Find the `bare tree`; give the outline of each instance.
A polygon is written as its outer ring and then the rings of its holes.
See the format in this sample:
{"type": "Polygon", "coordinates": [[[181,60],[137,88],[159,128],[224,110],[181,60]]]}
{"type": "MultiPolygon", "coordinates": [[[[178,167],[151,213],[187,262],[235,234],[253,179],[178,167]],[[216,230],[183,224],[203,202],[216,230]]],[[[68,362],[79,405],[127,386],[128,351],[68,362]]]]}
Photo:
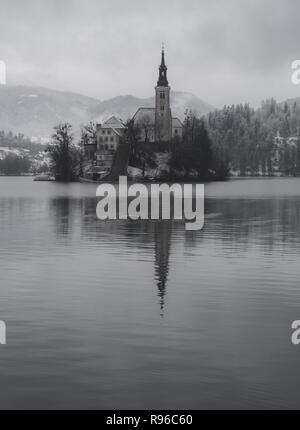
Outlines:
{"type": "Polygon", "coordinates": [[[145,140],[145,142],[149,142],[154,134],[155,128],[153,121],[150,116],[145,114],[141,119],[139,122],[139,125],[143,132],[145,140]]]}
{"type": "Polygon", "coordinates": [[[94,157],[97,149],[97,127],[95,123],[94,122],[90,122],[82,127],[81,132],[81,137],[80,144],[83,151],[87,150],[88,152],[88,157],[90,158],[94,157]]]}
{"type": "Polygon", "coordinates": [[[47,148],[51,158],[51,167],[57,181],[66,182],[76,180],[79,174],[81,157],[79,148],[74,145],[73,140],[72,127],[69,123],[65,123],[55,127],[55,132],[52,137],[52,144],[47,148]]]}

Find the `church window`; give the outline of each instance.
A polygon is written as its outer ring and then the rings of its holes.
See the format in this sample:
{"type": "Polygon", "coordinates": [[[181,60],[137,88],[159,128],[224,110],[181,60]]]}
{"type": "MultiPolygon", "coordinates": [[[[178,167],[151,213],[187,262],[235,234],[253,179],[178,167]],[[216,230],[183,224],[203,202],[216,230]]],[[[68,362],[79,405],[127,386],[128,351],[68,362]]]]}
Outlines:
{"type": "Polygon", "coordinates": [[[162,107],[161,105],[161,111],[164,111],[165,110],[163,105],[162,107]]]}
{"type": "Polygon", "coordinates": [[[160,99],[165,99],[165,94],[166,93],[162,92],[160,94],[160,99]]]}
{"type": "Polygon", "coordinates": [[[114,137],[111,137],[110,140],[112,142],[114,142],[114,137]]]}
{"type": "Polygon", "coordinates": [[[102,130],[102,134],[105,135],[105,130],[102,130]]]}
{"type": "Polygon", "coordinates": [[[106,137],[105,140],[105,142],[108,142],[108,137],[106,137]]]}

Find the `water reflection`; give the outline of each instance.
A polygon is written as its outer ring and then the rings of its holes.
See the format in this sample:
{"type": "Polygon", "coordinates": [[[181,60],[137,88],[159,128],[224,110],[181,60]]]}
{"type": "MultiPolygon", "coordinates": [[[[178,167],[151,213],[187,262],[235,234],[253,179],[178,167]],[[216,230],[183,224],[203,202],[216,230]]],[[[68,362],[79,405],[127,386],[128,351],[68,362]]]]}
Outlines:
{"type": "Polygon", "coordinates": [[[155,278],[157,282],[158,292],[158,296],[160,300],[161,316],[165,315],[164,314],[165,300],[169,270],[169,261],[171,244],[172,226],[171,222],[156,222],[155,225],[154,239],[155,241],[155,278]]]}
{"type": "MultiPolygon", "coordinates": [[[[300,232],[300,198],[293,197],[286,199],[282,198],[276,199],[206,199],[205,227],[203,231],[185,232],[184,222],[168,221],[134,222],[125,220],[101,222],[96,217],[96,198],[57,198],[49,200],[49,214],[53,230],[58,240],[70,246],[74,244],[81,248],[85,242],[92,242],[103,252],[107,252],[119,258],[124,258],[124,253],[137,251],[139,256],[144,256],[148,261],[153,258],[154,265],[153,269],[162,317],[164,314],[168,280],[170,272],[170,259],[172,250],[172,242],[180,243],[183,238],[185,255],[193,257],[202,255],[211,245],[215,243],[217,253],[221,254],[225,259],[233,256],[246,254],[251,248],[255,247],[256,252],[270,255],[275,251],[281,253],[289,253],[298,252],[300,232]],[[78,238],[82,243],[78,244],[78,238]]],[[[20,210],[20,201],[5,203],[11,214],[20,210]],[[14,210],[13,205],[19,206],[14,210]]]]}
{"type": "Polygon", "coordinates": [[[184,222],[170,221],[141,222],[123,221],[102,222],[96,219],[95,189],[76,184],[66,187],[53,184],[36,184],[32,189],[32,180],[22,182],[24,189],[15,183],[15,195],[11,195],[13,179],[0,178],[0,264],[1,286],[0,318],[8,322],[8,346],[0,351],[0,385],[5,388],[0,393],[0,407],[54,407],[124,409],[167,409],[251,407],[300,407],[300,367],[298,350],[293,349],[289,343],[291,320],[299,319],[300,287],[300,181],[294,179],[291,193],[278,193],[272,182],[259,182],[241,182],[239,191],[233,183],[208,185],[204,231],[187,233],[184,222]],[[9,183],[1,188],[1,180],[9,183]]]}
{"type": "Polygon", "coordinates": [[[73,201],[67,198],[58,198],[51,200],[50,209],[50,215],[52,219],[57,220],[53,225],[55,232],[56,236],[61,239],[63,237],[71,236],[72,232],[72,223],[74,220],[74,216],[78,216],[78,214],[74,213],[74,206],[77,202],[73,200],[73,201]]]}
{"type": "MultiPolygon", "coordinates": [[[[172,233],[172,221],[139,222],[123,221],[114,221],[102,222],[97,219],[95,211],[97,201],[91,198],[77,199],[59,198],[50,200],[49,212],[50,218],[56,220],[55,224],[52,224],[54,232],[58,240],[62,242],[62,238],[66,238],[69,244],[74,243],[75,225],[78,221],[81,231],[80,236],[82,241],[88,240],[106,248],[107,244],[116,242],[120,246],[125,246],[129,249],[135,248],[152,253],[154,249],[154,276],[158,291],[158,295],[161,314],[163,316],[169,269],[169,261],[172,233]]],[[[122,255],[121,248],[117,254],[122,255]]]]}

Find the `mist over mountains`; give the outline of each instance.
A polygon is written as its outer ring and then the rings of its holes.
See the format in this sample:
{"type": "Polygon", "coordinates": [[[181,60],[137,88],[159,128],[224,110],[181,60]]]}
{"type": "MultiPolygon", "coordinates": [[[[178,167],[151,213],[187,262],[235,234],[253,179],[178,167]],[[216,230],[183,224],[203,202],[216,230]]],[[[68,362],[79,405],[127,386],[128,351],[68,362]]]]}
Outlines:
{"type": "MultiPolygon", "coordinates": [[[[132,117],[139,107],[154,107],[155,103],[154,97],[143,99],[129,95],[116,97],[106,101],[102,101],[79,94],[59,91],[39,87],[19,86],[0,86],[0,130],[11,131],[14,133],[21,133],[30,137],[49,137],[53,132],[53,127],[61,122],[68,122],[72,124],[76,135],[79,131],[81,125],[90,121],[95,121],[100,122],[115,114],[125,120],[132,117]]],[[[192,94],[183,92],[172,92],[172,97],[171,102],[173,115],[183,120],[186,109],[191,109],[199,115],[203,115],[213,110],[213,107],[192,94]]]]}

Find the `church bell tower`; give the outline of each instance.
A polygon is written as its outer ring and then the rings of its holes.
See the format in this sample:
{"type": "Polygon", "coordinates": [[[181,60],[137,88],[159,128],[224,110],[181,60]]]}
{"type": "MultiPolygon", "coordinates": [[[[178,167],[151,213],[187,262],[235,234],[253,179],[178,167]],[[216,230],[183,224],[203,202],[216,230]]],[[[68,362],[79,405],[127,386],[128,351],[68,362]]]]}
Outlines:
{"type": "Polygon", "coordinates": [[[171,89],[168,82],[167,75],[167,67],[165,63],[165,57],[164,46],[162,52],[161,64],[159,68],[159,77],[157,85],[155,89],[156,91],[156,100],[155,123],[155,136],[157,142],[168,142],[171,140],[172,132],[172,117],[170,105],[170,93],[171,89]]]}

